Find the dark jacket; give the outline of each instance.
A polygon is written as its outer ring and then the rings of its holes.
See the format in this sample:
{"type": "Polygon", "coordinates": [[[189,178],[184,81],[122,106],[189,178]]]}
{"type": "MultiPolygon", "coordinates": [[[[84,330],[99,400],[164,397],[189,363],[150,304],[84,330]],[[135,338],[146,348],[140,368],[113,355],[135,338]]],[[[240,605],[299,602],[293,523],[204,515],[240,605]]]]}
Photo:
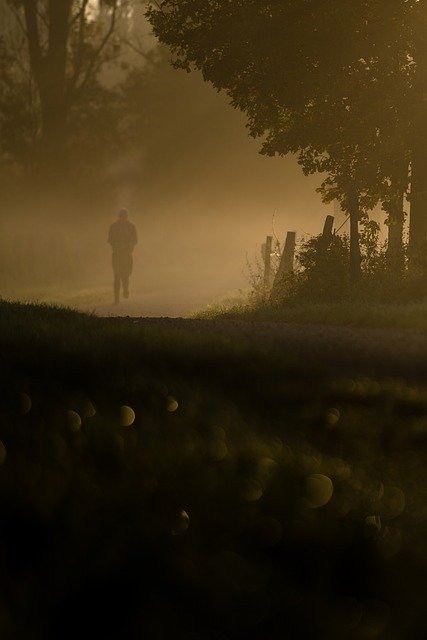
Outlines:
{"type": "Polygon", "coordinates": [[[118,220],[110,226],[108,237],[108,243],[112,246],[113,252],[127,252],[131,253],[137,243],[137,232],[135,226],[127,220],[118,220]]]}

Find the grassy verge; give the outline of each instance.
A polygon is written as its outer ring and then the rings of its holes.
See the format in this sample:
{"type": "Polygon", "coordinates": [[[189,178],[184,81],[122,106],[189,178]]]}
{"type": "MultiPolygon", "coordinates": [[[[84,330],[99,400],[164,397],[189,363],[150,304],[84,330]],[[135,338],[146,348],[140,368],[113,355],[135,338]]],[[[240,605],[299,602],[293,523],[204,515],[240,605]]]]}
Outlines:
{"type": "Polygon", "coordinates": [[[392,378],[377,379],[329,369],[328,363],[306,364],[297,354],[262,348],[249,339],[239,340],[222,326],[212,333],[167,324],[140,325],[129,319],[99,319],[63,309],[0,303],[0,598],[0,632],[3,638],[75,638],[83,630],[94,637],[209,639],[313,639],[422,638],[426,627],[427,515],[427,389],[392,378]]]}
{"type": "Polygon", "coordinates": [[[359,302],[344,302],[340,303],[324,303],[302,304],[290,303],[279,308],[261,304],[238,303],[233,305],[218,305],[210,306],[196,314],[197,318],[212,319],[216,318],[229,319],[240,319],[310,324],[360,326],[403,329],[425,332],[427,331],[427,302],[418,302],[402,304],[379,304],[359,302]]]}

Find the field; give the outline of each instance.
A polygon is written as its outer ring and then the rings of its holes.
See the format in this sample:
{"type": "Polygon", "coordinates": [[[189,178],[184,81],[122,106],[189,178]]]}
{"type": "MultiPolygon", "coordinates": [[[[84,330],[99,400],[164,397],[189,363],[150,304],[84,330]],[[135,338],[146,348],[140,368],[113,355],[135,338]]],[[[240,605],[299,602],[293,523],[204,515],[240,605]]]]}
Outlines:
{"type": "Polygon", "coordinates": [[[6,638],[73,638],[80,636],[164,639],[357,639],[374,638],[422,640],[427,630],[427,367],[427,342],[422,332],[300,327],[240,320],[150,320],[98,318],[59,308],[2,302],[0,308],[1,387],[0,458],[0,634],[6,638]]]}

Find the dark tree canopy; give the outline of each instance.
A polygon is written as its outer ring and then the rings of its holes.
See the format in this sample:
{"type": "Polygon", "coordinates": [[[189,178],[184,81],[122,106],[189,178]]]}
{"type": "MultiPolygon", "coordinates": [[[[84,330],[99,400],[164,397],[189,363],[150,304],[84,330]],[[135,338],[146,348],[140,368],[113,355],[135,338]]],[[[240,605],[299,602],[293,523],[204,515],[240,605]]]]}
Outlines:
{"type": "MultiPolygon", "coordinates": [[[[0,99],[1,151],[24,167],[58,175],[75,162],[74,149],[79,146],[80,156],[91,154],[91,146],[102,138],[109,140],[117,119],[116,96],[99,80],[105,69],[117,62],[123,53],[122,40],[131,6],[131,0],[104,0],[97,3],[86,0],[6,0],[1,16],[8,20],[8,28],[3,27],[6,63],[0,50],[0,81],[4,90],[0,99]]],[[[100,154],[102,144],[96,147],[100,154]]]]}
{"type": "MultiPolygon", "coordinates": [[[[157,36],[172,49],[175,66],[187,69],[198,68],[216,88],[227,92],[233,105],[247,114],[250,134],[262,138],[262,153],[272,154],[297,153],[304,172],[325,171],[330,175],[321,187],[326,200],[337,197],[347,209],[350,193],[358,191],[358,208],[368,210],[380,200],[391,217],[399,199],[395,193],[403,194],[409,186],[408,167],[410,162],[427,179],[426,151],[418,153],[426,129],[425,104],[422,99],[427,73],[423,52],[427,33],[426,4],[417,0],[360,0],[356,2],[304,0],[182,0],[166,0],[150,8],[148,15],[157,36]]],[[[427,216],[414,211],[415,222],[421,220],[420,229],[427,230],[427,216]]]]}

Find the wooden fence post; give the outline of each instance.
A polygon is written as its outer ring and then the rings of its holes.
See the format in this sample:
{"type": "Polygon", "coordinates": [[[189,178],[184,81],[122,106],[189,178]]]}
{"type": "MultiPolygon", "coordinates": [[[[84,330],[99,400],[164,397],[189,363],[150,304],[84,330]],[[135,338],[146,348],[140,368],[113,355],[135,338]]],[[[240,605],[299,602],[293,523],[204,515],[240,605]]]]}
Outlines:
{"type": "Polygon", "coordinates": [[[319,240],[318,248],[318,252],[322,253],[326,252],[331,242],[333,233],[334,216],[328,214],[326,217],[322,234],[319,240]]]}
{"type": "Polygon", "coordinates": [[[271,274],[271,261],[272,243],[273,239],[272,236],[267,236],[265,245],[263,245],[264,249],[263,253],[264,263],[264,284],[265,290],[268,290],[270,286],[271,274]]]}
{"type": "Polygon", "coordinates": [[[287,232],[284,248],[281,257],[278,270],[275,277],[271,293],[271,298],[274,299],[279,292],[285,275],[293,271],[296,240],[296,232],[287,232]]]}
{"type": "Polygon", "coordinates": [[[334,221],[334,216],[330,215],[327,215],[325,221],[322,235],[324,238],[329,240],[332,236],[333,227],[334,221]]]}

